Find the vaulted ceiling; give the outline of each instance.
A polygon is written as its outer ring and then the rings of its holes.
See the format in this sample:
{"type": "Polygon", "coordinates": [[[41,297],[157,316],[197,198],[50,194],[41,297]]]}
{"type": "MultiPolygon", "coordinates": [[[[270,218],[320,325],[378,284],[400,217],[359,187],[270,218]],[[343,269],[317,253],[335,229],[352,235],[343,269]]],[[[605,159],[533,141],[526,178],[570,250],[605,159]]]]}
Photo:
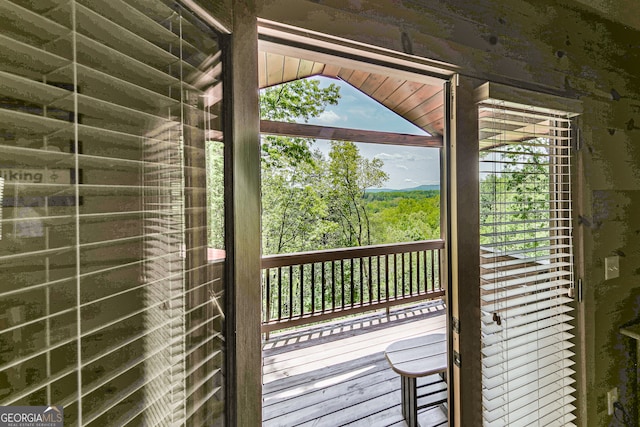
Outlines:
{"type": "Polygon", "coordinates": [[[262,51],[259,54],[259,79],[260,89],[290,81],[312,76],[322,76],[341,79],[417,126],[434,135],[442,135],[444,126],[444,104],[443,85],[431,85],[344,67],[262,51]]]}
{"type": "MultiPolygon", "coordinates": [[[[443,84],[412,81],[403,76],[385,75],[373,72],[313,60],[309,57],[302,59],[295,56],[261,50],[259,54],[259,81],[260,89],[299,79],[314,76],[322,76],[343,80],[363,93],[435,137],[441,137],[444,132],[444,97],[443,84]]],[[[485,105],[479,109],[479,149],[486,148],[511,142],[525,141],[533,138],[547,135],[553,136],[557,129],[546,115],[539,115],[497,112],[494,107],[485,105]]],[[[273,124],[265,124],[264,128],[272,129],[273,124]]]]}

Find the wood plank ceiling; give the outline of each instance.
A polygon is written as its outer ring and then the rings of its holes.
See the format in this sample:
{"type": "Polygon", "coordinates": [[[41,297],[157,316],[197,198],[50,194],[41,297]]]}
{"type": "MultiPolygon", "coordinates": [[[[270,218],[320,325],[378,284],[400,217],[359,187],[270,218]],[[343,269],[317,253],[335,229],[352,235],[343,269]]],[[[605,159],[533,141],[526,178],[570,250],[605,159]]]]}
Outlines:
{"type": "Polygon", "coordinates": [[[261,51],[259,55],[259,81],[260,89],[291,81],[312,76],[322,76],[341,79],[417,126],[435,136],[442,135],[444,126],[443,89],[442,85],[435,86],[342,67],[328,64],[261,51]]]}

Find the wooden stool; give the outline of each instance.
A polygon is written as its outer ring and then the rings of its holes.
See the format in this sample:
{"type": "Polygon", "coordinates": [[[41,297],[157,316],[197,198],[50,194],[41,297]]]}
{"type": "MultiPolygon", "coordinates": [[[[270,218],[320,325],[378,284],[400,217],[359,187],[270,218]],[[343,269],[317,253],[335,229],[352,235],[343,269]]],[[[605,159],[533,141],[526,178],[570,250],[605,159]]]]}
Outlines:
{"type": "Polygon", "coordinates": [[[437,333],[399,341],[389,345],[385,351],[385,355],[392,369],[401,376],[402,413],[409,427],[418,427],[417,413],[419,408],[417,404],[417,395],[416,378],[439,373],[444,373],[447,369],[447,343],[445,334],[437,333]]]}

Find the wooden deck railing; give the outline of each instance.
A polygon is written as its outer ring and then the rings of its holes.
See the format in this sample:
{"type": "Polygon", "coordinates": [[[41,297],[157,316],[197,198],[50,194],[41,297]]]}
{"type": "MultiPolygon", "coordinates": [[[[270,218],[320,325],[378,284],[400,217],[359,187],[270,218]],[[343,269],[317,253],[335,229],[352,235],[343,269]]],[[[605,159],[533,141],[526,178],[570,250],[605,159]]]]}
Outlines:
{"type": "Polygon", "coordinates": [[[444,295],[440,273],[441,253],[445,243],[441,240],[415,242],[264,256],[262,260],[262,284],[263,300],[262,331],[266,333],[271,331],[414,301],[434,298],[444,295]]]}

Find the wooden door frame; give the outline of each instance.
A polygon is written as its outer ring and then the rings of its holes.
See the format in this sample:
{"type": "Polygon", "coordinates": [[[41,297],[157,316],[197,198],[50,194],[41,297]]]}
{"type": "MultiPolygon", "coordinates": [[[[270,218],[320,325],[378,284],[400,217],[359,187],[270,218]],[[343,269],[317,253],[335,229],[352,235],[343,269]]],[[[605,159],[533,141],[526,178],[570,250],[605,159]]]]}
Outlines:
{"type": "MultiPolygon", "coordinates": [[[[457,199],[459,208],[464,212],[472,207],[466,204],[474,200],[477,207],[478,200],[468,196],[461,202],[459,197],[451,197],[452,191],[451,182],[458,182],[463,175],[466,182],[470,175],[470,170],[461,165],[475,162],[477,171],[477,110],[472,98],[473,86],[461,98],[463,102],[470,102],[463,108],[451,101],[454,95],[451,82],[459,82],[459,77],[454,71],[456,67],[398,53],[313,32],[294,30],[290,27],[258,19],[259,47],[271,53],[328,63],[414,81],[432,84],[436,82],[443,85],[445,124],[440,162],[441,170],[441,237],[445,242],[445,248],[440,267],[446,290],[447,329],[449,361],[448,366],[449,402],[447,406],[449,425],[453,425],[452,420],[456,420],[455,425],[470,425],[458,421],[477,418],[469,416],[472,412],[481,414],[480,390],[473,395],[470,387],[461,388],[460,370],[454,367],[452,349],[460,351],[459,338],[455,337],[451,328],[453,315],[451,310],[453,283],[451,278],[460,276],[451,267],[451,259],[466,259],[467,254],[463,257],[451,254],[451,247],[459,247],[448,242],[451,238],[452,212],[450,202],[457,199]],[[467,145],[475,147],[475,155],[469,155],[467,146],[457,158],[460,163],[456,167],[451,164],[451,152],[455,150],[457,138],[464,139],[467,145]],[[476,111],[476,115],[469,119],[461,126],[455,126],[454,120],[462,110],[476,111]],[[451,171],[456,171],[461,175],[458,180],[452,178],[451,171]],[[452,110],[457,105],[461,110],[452,110]]],[[[467,252],[479,251],[479,243],[474,246],[465,240],[462,244],[467,252]]],[[[479,363],[473,381],[481,387],[479,363]]],[[[479,285],[474,287],[478,297],[474,303],[478,306],[477,321],[479,325],[479,285]]],[[[479,326],[477,330],[478,343],[476,356],[479,362],[479,326]]],[[[473,271],[478,277],[475,283],[479,284],[479,267],[473,271]]],[[[472,371],[468,369],[465,374],[465,384],[472,371]]],[[[463,348],[466,352],[470,347],[466,340],[463,348]]],[[[468,316],[476,312],[468,309],[468,316]]],[[[466,298],[466,289],[462,291],[466,298]]],[[[474,177],[477,181],[477,172],[474,177]]]]}
{"type": "Polygon", "coordinates": [[[229,63],[226,69],[227,84],[225,97],[227,101],[225,121],[230,131],[231,151],[229,162],[225,167],[230,169],[230,179],[226,184],[231,204],[227,210],[230,242],[228,290],[226,297],[227,314],[226,327],[227,356],[226,361],[226,426],[260,426],[262,421],[262,368],[260,327],[261,323],[261,278],[260,261],[261,257],[260,220],[260,150],[258,88],[258,49],[257,16],[255,2],[248,0],[233,0],[233,29],[229,39],[227,58],[229,63]]]}
{"type": "Polygon", "coordinates": [[[448,292],[447,306],[451,328],[449,348],[449,425],[456,426],[482,425],[482,386],[481,365],[479,247],[478,124],[478,111],[473,97],[475,88],[479,82],[465,76],[457,75],[448,83],[448,99],[445,120],[446,182],[448,237],[447,242],[448,292]]]}

